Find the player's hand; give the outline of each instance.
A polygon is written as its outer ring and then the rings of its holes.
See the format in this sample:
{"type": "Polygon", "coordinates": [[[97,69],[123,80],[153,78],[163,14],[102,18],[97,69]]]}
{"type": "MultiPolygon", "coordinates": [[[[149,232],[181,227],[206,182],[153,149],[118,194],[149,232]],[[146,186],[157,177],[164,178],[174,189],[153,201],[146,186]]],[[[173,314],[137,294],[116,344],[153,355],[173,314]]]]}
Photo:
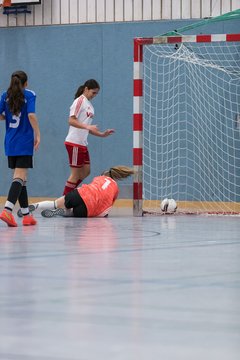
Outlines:
{"type": "Polygon", "coordinates": [[[36,136],[34,140],[34,149],[36,152],[39,148],[40,142],[40,136],[36,136]]]}
{"type": "Polygon", "coordinates": [[[113,129],[108,129],[104,131],[103,136],[104,137],[106,137],[114,133],[116,131],[113,129]]]}

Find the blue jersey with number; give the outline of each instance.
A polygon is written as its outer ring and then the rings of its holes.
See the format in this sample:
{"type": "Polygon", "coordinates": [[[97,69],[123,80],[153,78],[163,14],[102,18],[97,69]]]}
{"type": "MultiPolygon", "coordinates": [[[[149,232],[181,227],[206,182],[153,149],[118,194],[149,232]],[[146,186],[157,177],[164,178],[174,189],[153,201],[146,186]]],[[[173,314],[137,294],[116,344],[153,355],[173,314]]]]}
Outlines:
{"type": "Polygon", "coordinates": [[[36,96],[34,92],[26,89],[24,89],[24,95],[25,101],[20,111],[19,115],[14,115],[10,112],[8,104],[7,93],[5,92],[2,94],[0,102],[0,113],[5,115],[6,128],[5,143],[5,152],[6,156],[12,156],[33,155],[34,143],[34,132],[28,117],[28,113],[35,113],[35,106],[36,96]]]}

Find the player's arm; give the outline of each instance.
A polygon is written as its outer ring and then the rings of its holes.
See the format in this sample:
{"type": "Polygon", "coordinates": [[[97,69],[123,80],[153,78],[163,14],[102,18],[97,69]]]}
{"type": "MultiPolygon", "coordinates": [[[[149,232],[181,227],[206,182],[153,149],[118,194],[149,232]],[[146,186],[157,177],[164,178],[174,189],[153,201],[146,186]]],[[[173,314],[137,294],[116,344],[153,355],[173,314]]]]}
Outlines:
{"type": "Polygon", "coordinates": [[[98,129],[97,125],[89,125],[79,122],[77,118],[73,115],[69,117],[69,125],[70,125],[79,129],[82,129],[90,131],[88,132],[94,131],[98,131],[98,129]]]}
{"type": "Polygon", "coordinates": [[[116,131],[113,129],[108,129],[102,132],[97,129],[96,130],[92,130],[88,131],[91,132],[89,133],[95,136],[102,137],[106,137],[114,133],[116,131]]]}
{"type": "Polygon", "coordinates": [[[5,120],[5,109],[3,95],[0,99],[0,120],[5,120]]]}
{"type": "Polygon", "coordinates": [[[34,148],[36,151],[39,147],[40,143],[40,131],[38,123],[38,120],[35,113],[29,113],[28,116],[30,122],[34,132],[34,148]]]}

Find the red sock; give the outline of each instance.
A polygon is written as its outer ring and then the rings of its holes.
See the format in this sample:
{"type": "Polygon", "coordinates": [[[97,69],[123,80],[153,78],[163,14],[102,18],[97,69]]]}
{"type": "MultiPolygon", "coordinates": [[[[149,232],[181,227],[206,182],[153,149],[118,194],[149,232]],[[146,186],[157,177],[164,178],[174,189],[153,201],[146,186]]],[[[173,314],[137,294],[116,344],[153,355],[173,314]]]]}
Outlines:
{"type": "Polygon", "coordinates": [[[79,179],[77,182],[76,186],[77,188],[82,181],[82,179],[79,179]]]}
{"type": "Polygon", "coordinates": [[[63,195],[65,195],[72,191],[76,188],[77,184],[78,183],[72,183],[74,182],[67,181],[65,185],[64,192],[63,190],[63,195]]]}
{"type": "Polygon", "coordinates": [[[75,189],[76,189],[76,186],[77,188],[80,183],[81,185],[82,179],[79,179],[76,183],[70,182],[72,181],[67,181],[65,185],[64,192],[63,190],[63,195],[67,195],[67,194],[75,189]]]}
{"type": "Polygon", "coordinates": [[[78,183],[74,183],[69,181],[66,182],[64,190],[63,195],[65,195],[70,192],[74,190],[82,181],[80,178],[77,182],[78,183]]]}

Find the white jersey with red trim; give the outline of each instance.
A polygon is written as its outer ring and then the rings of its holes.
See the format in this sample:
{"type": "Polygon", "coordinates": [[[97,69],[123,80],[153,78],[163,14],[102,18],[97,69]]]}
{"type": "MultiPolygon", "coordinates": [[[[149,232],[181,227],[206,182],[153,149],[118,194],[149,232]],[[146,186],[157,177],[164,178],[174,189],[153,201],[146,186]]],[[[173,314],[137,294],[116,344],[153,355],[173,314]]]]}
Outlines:
{"type": "MultiPolygon", "coordinates": [[[[79,96],[81,97],[76,98],[70,108],[70,112],[69,116],[75,116],[77,119],[79,123],[83,123],[87,125],[91,125],[94,114],[94,109],[90,101],[83,95],[79,96]]],[[[71,126],[70,125],[68,134],[65,140],[66,142],[80,145],[87,146],[87,139],[89,131],[84,129],[81,129],[71,126]]]]}

